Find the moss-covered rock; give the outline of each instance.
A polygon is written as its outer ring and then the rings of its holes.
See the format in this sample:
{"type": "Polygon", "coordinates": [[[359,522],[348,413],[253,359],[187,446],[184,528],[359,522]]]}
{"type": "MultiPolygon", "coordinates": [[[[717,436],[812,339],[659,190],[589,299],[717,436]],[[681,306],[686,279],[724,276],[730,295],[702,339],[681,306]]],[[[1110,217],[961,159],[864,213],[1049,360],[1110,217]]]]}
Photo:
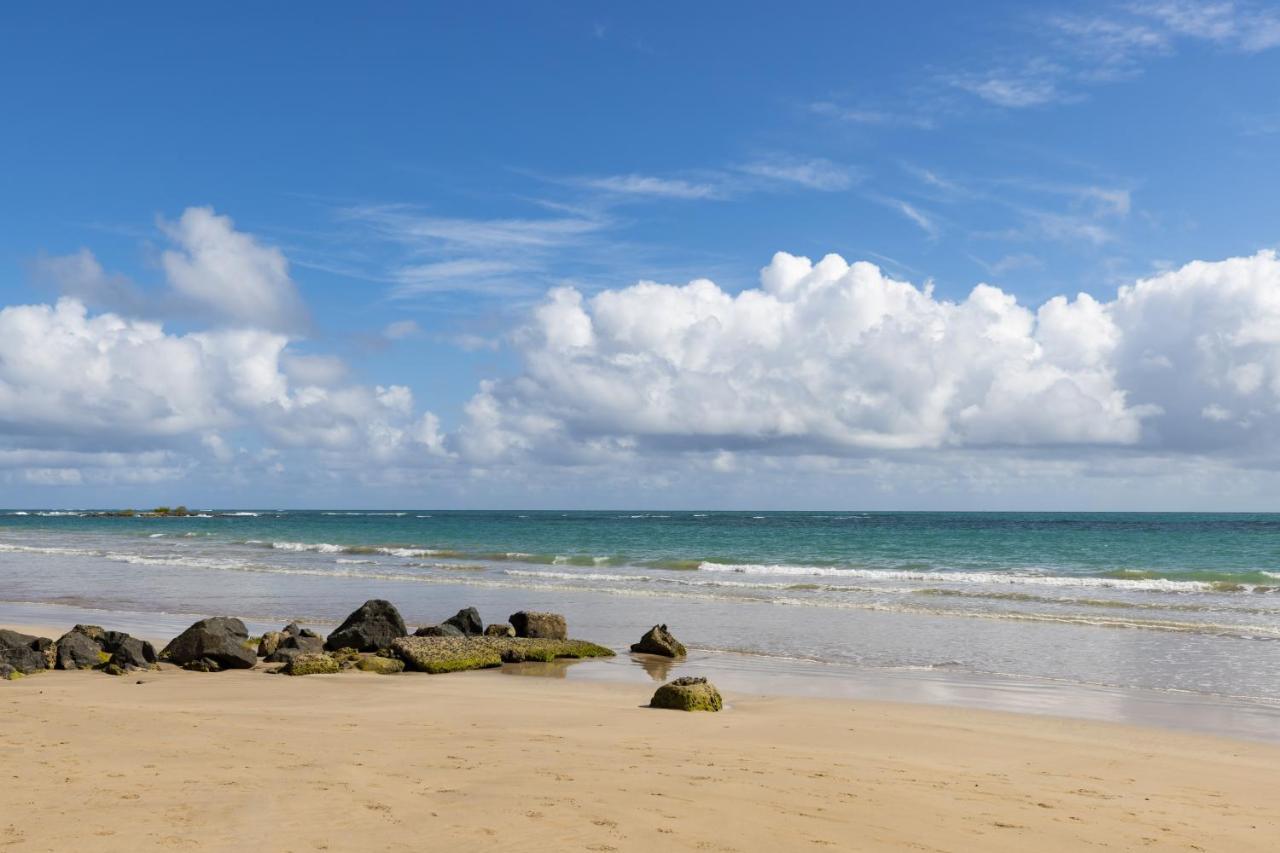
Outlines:
{"type": "Polygon", "coordinates": [[[615,653],[607,648],[587,641],[497,637],[485,636],[481,637],[410,637],[397,639],[392,645],[392,651],[405,662],[408,668],[429,673],[439,673],[495,667],[505,663],[515,663],[527,661],[549,661],[559,658],[585,658],[611,656],[615,653]]]}
{"type": "Polygon", "coordinates": [[[717,712],[723,709],[722,698],[717,689],[704,678],[696,677],[682,677],[659,687],[650,701],[650,707],[688,711],[706,711],[717,712]]]}
{"type": "Polygon", "coordinates": [[[287,635],[281,631],[268,631],[263,634],[258,643],[257,654],[260,657],[267,657],[275,653],[287,635]]]}
{"type": "Polygon", "coordinates": [[[284,674],[294,676],[321,674],[334,674],[340,672],[340,666],[338,661],[328,654],[322,653],[303,653],[292,657],[280,671],[284,674]]]}
{"type": "Polygon", "coordinates": [[[375,655],[362,656],[354,662],[354,668],[362,671],[385,675],[401,673],[405,668],[404,662],[397,658],[392,658],[375,655]]]}

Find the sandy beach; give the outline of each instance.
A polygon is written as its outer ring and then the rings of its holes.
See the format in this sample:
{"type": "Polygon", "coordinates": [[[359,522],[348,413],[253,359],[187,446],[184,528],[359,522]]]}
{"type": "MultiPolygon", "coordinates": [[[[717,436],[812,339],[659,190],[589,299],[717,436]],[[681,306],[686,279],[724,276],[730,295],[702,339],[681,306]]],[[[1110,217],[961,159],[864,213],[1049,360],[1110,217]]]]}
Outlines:
{"type": "Polygon", "coordinates": [[[651,686],[515,676],[542,671],[530,665],[483,672],[388,677],[356,672],[293,679],[250,670],[201,675],[168,667],[114,678],[97,672],[48,672],[0,685],[5,725],[0,845],[16,851],[198,849],[414,851],[472,849],[777,851],[799,849],[982,851],[1145,849],[1225,851],[1274,850],[1280,829],[1275,803],[1280,747],[1150,728],[962,709],[726,693],[727,710],[715,715],[648,710],[651,686]]]}

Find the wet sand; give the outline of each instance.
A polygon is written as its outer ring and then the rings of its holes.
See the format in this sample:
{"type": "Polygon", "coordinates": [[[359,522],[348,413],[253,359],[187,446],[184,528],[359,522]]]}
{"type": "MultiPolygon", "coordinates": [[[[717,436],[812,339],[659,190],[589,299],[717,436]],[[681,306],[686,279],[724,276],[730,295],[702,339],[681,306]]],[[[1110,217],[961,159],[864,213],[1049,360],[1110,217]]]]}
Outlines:
{"type": "Polygon", "coordinates": [[[727,711],[715,715],[645,709],[653,684],[508,677],[500,672],[391,676],[358,673],[290,678],[256,671],[200,674],[167,669],[115,678],[94,672],[49,672],[0,685],[5,741],[0,809],[0,844],[14,850],[414,850],[475,849],[768,851],[815,849],[990,851],[1110,849],[1273,851],[1280,829],[1274,794],[1280,778],[1280,746],[1113,724],[974,710],[845,700],[764,696],[726,691],[727,711]]]}

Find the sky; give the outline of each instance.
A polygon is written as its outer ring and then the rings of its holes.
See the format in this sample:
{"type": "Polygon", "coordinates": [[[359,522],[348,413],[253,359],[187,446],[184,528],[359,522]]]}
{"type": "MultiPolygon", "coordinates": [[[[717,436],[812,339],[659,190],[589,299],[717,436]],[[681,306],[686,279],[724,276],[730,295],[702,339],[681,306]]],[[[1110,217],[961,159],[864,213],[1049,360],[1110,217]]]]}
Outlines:
{"type": "Polygon", "coordinates": [[[218,506],[229,507],[1271,510],[1280,502],[1280,5],[1155,0],[1129,3],[516,3],[29,4],[0,11],[0,503],[14,507],[218,506]]]}

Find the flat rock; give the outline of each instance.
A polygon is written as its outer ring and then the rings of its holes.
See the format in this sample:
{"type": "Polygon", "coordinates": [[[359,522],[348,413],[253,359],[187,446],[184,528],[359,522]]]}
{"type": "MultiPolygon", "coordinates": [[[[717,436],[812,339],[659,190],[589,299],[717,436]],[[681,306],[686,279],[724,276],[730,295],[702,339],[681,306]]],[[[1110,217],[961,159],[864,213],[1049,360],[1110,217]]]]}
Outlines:
{"type": "Polygon", "coordinates": [[[363,655],[354,662],[354,668],[361,671],[369,672],[386,675],[399,673],[404,671],[405,665],[403,661],[397,658],[392,658],[375,655],[363,655]]]}
{"type": "Polygon", "coordinates": [[[324,653],[305,652],[292,657],[280,671],[284,674],[292,676],[297,676],[319,674],[334,674],[340,672],[340,665],[331,655],[324,653]]]}
{"type": "Polygon", "coordinates": [[[373,652],[390,647],[393,640],[407,635],[405,624],[397,609],[388,601],[375,599],[366,602],[349,616],[325,641],[325,648],[332,650],[350,648],[360,651],[373,652]]]}
{"type": "Polygon", "coordinates": [[[225,669],[252,668],[257,662],[255,651],[248,642],[248,633],[242,621],[232,617],[213,617],[196,622],[171,641],[160,653],[159,658],[196,671],[216,671],[225,669]]]}
{"type": "Polygon", "coordinates": [[[688,711],[704,711],[717,712],[723,709],[722,698],[717,689],[704,678],[698,677],[681,677],[658,688],[651,700],[650,707],[688,711]]]}
{"type": "Polygon", "coordinates": [[[586,658],[612,656],[613,650],[586,641],[576,640],[552,640],[529,638],[473,637],[415,637],[400,638],[392,643],[392,651],[403,660],[409,669],[431,673],[439,673],[495,667],[505,663],[516,663],[528,661],[550,661],[559,658],[586,658]]]}
{"type": "Polygon", "coordinates": [[[669,657],[685,657],[687,653],[686,649],[670,632],[665,624],[653,626],[639,641],[630,647],[631,651],[635,653],[651,654],[669,657]]]}
{"type": "Polygon", "coordinates": [[[563,640],[567,638],[567,627],[565,618],[561,614],[527,611],[520,611],[509,616],[509,621],[516,633],[517,637],[529,638],[563,640]]]}

